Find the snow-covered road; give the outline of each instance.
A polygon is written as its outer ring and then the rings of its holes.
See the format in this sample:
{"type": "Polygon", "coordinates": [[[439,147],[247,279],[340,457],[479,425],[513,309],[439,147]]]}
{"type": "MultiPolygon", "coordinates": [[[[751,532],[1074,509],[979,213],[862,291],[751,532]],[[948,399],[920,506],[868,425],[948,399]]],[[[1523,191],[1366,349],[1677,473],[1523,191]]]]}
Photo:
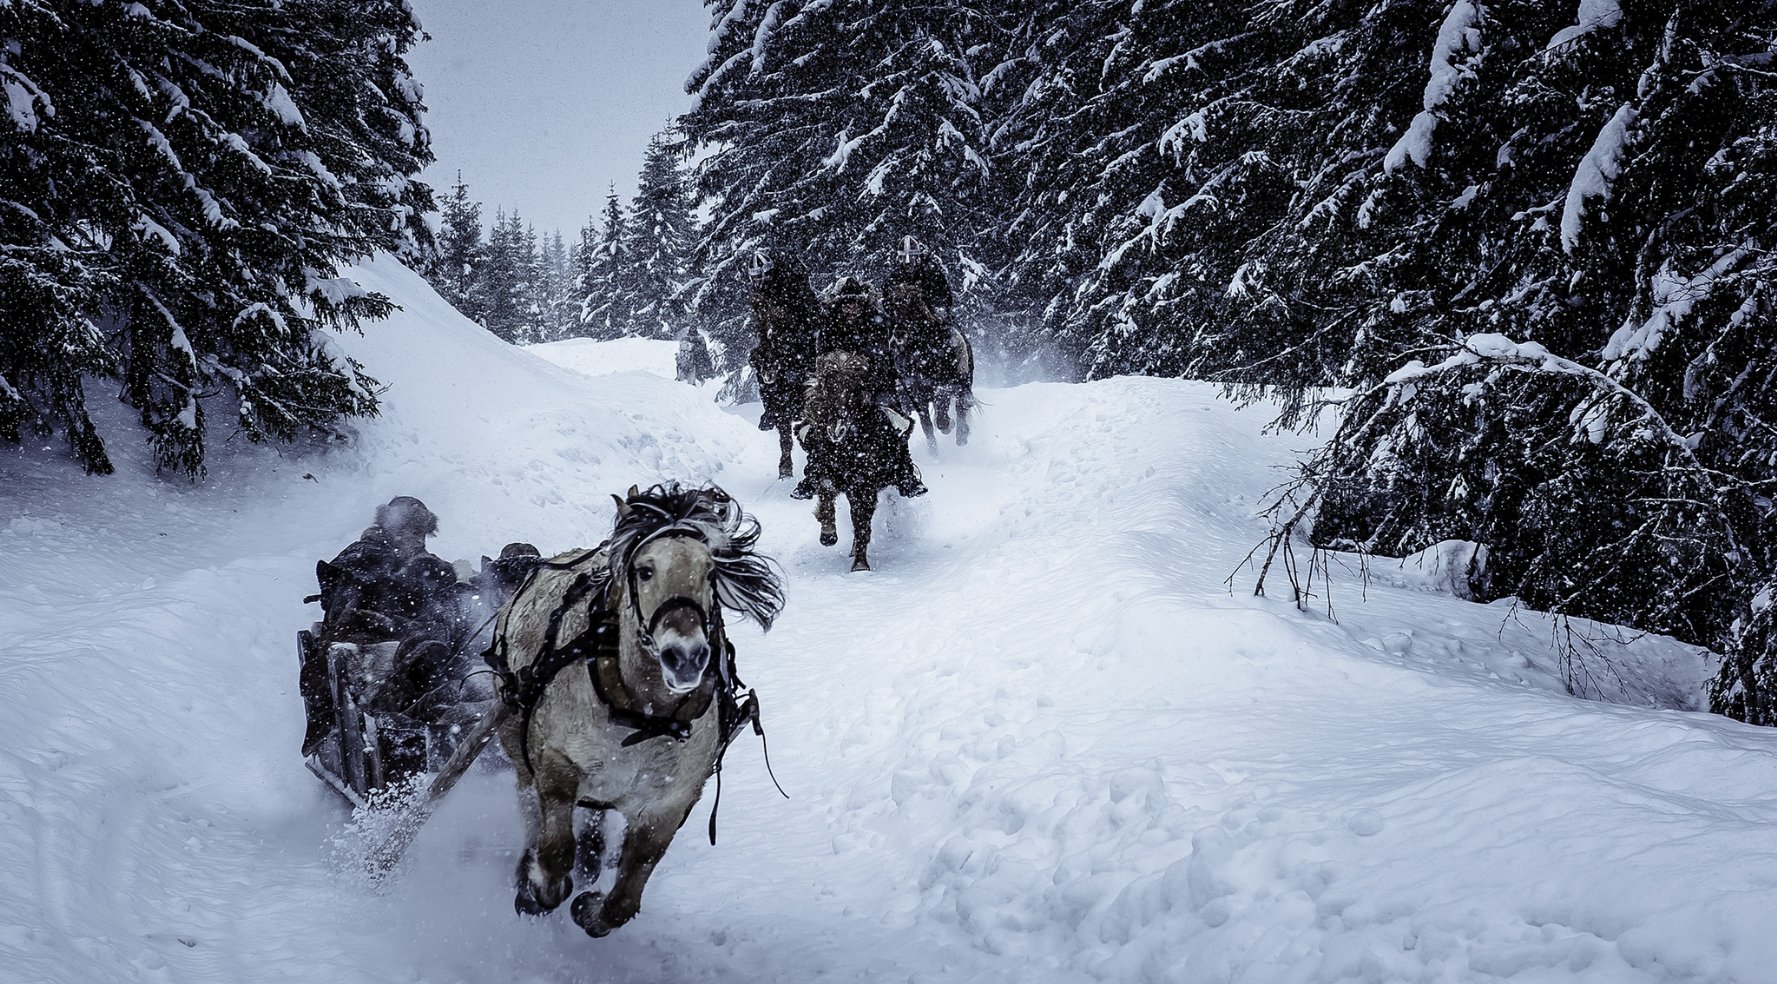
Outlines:
{"type": "Polygon", "coordinates": [[[921,455],[931,495],[879,513],[874,573],[850,574],[841,549],[818,547],[811,509],[775,480],[773,440],[698,392],[645,371],[670,368],[670,345],[570,343],[515,352],[463,322],[407,271],[381,260],[362,275],[408,309],[347,346],[390,386],[384,418],[364,424],[353,447],[218,453],[211,484],[193,489],[140,474],[80,480],[52,447],[0,456],[0,826],[0,982],[306,982],[1079,981],[1768,981],[1776,978],[1777,733],[1671,707],[1695,700],[1705,669],[1695,654],[1659,638],[1611,645],[1613,704],[1567,697],[1542,619],[1433,592],[1436,577],[1385,565],[1364,591],[1352,571],[1333,583],[1338,621],[1250,595],[1251,573],[1236,570],[1264,529],[1253,513],[1306,437],[1264,435],[1264,409],[1236,412],[1207,386],[1146,378],[991,390],[971,447],[921,455]],[[510,908],[519,824],[507,776],[472,773],[421,835],[401,876],[377,893],[351,867],[345,811],[302,767],[292,634],[310,618],[313,562],[347,543],[391,494],[417,494],[444,518],[435,552],[467,559],[524,538],[549,552],[597,542],[609,526],[611,492],[665,478],[719,482],[759,516],[788,580],[790,605],[775,631],[737,630],[742,672],[760,692],[783,801],[770,785],[757,743],[743,739],[726,763],[718,846],[703,839],[708,797],[650,882],[641,916],[610,938],[590,941],[564,915],[522,920],[510,908]]]}

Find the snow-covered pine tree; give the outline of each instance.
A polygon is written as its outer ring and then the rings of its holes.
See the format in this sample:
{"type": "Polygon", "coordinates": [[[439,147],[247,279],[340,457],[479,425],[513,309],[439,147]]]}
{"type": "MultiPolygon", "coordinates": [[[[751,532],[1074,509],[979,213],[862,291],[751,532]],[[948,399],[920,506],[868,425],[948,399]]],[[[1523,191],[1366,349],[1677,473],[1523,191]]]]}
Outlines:
{"type": "MultiPolygon", "coordinates": [[[[1318,503],[1314,540],[1401,554],[1456,536],[1488,547],[1470,580],[1478,598],[1515,596],[1531,607],[1657,630],[1712,647],[1740,646],[1717,689],[1716,707],[1757,721],[1770,719],[1768,635],[1747,605],[1748,585],[1772,570],[1767,530],[1773,450],[1763,424],[1771,404],[1770,243],[1777,188],[1770,152],[1773,80],[1760,68],[1773,52],[1773,4],[1734,9],[1672,2],[1620,6],[1588,0],[1563,13],[1536,3],[1457,3],[1429,5],[1400,25],[1429,51],[1424,98],[1398,109],[1395,128],[1363,119],[1323,138],[1339,166],[1298,200],[1277,234],[1257,241],[1273,264],[1259,287],[1302,321],[1295,347],[1271,346],[1290,366],[1282,380],[1306,397],[1315,379],[1359,387],[1331,443],[1308,464],[1318,503]],[[1308,350],[1345,354],[1338,367],[1314,366],[1308,350]]],[[[1357,47],[1383,48],[1361,17],[1357,47]]]]}
{"type": "Polygon", "coordinates": [[[527,249],[524,224],[516,212],[509,214],[498,207],[489,229],[484,265],[475,304],[482,314],[481,324],[499,338],[514,343],[522,342],[530,314],[531,300],[528,287],[531,262],[527,249]]]}
{"type": "Polygon", "coordinates": [[[688,147],[682,137],[669,130],[655,136],[650,142],[638,180],[638,191],[632,202],[625,230],[629,243],[625,251],[630,269],[629,286],[630,333],[663,340],[677,337],[686,320],[681,290],[685,286],[696,230],[684,161],[688,147]]]}
{"type": "Polygon", "coordinates": [[[374,413],[373,381],[329,344],[327,332],[386,314],[388,303],[337,274],[341,264],[384,248],[418,259],[433,246],[423,218],[432,206],[429,190],[411,179],[430,158],[418,88],[403,59],[420,32],[403,0],[330,0],[248,5],[199,0],[85,4],[16,0],[0,6],[0,91],[6,106],[0,155],[0,436],[61,431],[89,472],[112,471],[104,440],[88,414],[86,387],[93,380],[114,379],[145,425],[160,468],[202,474],[209,410],[223,406],[249,440],[286,439],[345,415],[374,413]]]}
{"type": "Polygon", "coordinates": [[[1257,70],[1273,52],[1277,32],[1253,22],[1249,3],[1178,0],[1131,4],[1099,0],[1077,3],[1033,0],[1004,69],[1016,98],[1008,99],[994,140],[999,169],[1023,175],[1004,238],[1020,245],[1009,276],[1023,305],[1041,310],[1042,339],[1066,354],[1087,376],[1136,371],[1178,373],[1197,364],[1201,335],[1220,330],[1222,297],[1238,266],[1237,247],[1276,217],[1292,183],[1271,150],[1287,131],[1264,104],[1257,70]]]}
{"type": "Polygon", "coordinates": [[[592,277],[593,263],[597,255],[601,236],[596,221],[589,217],[581,229],[578,240],[572,251],[570,270],[570,290],[567,314],[568,324],[564,329],[565,337],[591,337],[591,327],[586,303],[590,296],[589,291],[593,282],[592,277]]]}
{"type": "Polygon", "coordinates": [[[480,203],[472,200],[459,172],[457,182],[442,203],[443,224],[439,239],[439,253],[429,280],[434,288],[461,313],[479,322],[484,314],[477,305],[478,286],[485,257],[480,203]]]}
{"type": "Polygon", "coordinates": [[[531,344],[547,338],[546,324],[547,310],[546,286],[547,272],[542,253],[541,243],[533,224],[526,223],[519,237],[519,321],[513,332],[516,344],[531,344]]]}
{"type": "Polygon", "coordinates": [[[613,185],[608,192],[596,241],[583,260],[579,288],[581,300],[581,335],[599,339],[611,339],[633,334],[632,305],[634,295],[627,213],[613,185]]]}
{"type": "Polygon", "coordinates": [[[560,231],[555,229],[542,243],[539,249],[538,303],[541,311],[540,328],[540,340],[554,340],[569,336],[578,321],[578,301],[573,286],[572,257],[560,231]]]}
{"type": "Polygon", "coordinates": [[[689,80],[695,106],[679,122],[688,139],[708,152],[697,168],[698,190],[712,209],[699,259],[706,279],[697,296],[700,309],[713,318],[712,333],[732,349],[744,333],[744,258],[762,247],[795,255],[815,273],[817,285],[843,273],[876,278],[887,271],[898,238],[912,234],[935,251],[965,306],[979,303],[992,287],[993,246],[986,122],[972,53],[995,37],[999,21],[975,3],[902,0],[836,0],[832,2],[705,0],[712,13],[710,56],[689,80]]]}

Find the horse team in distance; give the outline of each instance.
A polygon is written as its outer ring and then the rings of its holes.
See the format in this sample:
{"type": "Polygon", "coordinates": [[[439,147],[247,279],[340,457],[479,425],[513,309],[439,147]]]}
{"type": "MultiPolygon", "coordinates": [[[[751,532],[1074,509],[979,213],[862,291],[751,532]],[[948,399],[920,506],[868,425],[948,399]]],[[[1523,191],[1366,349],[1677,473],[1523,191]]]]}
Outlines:
{"type": "Polygon", "coordinates": [[[779,478],[794,478],[792,434],[801,441],[806,455],[804,475],[791,496],[816,501],[823,545],[837,544],[836,499],[845,495],[853,526],[852,570],[869,570],[868,549],[877,495],[889,487],[910,498],[927,491],[907,447],[914,419],[918,419],[934,453],[938,447],[933,427],[948,434],[954,426],[958,445],[967,444],[973,400],[973,357],[969,343],[950,317],[953,297],[937,261],[911,236],[904,240],[882,294],[854,277],[841,278],[824,305],[810,285],[807,272],[789,259],[760,252],[750,266],[753,321],[758,340],[749,360],[759,384],[764,408],[759,428],[779,432],[779,478]]]}

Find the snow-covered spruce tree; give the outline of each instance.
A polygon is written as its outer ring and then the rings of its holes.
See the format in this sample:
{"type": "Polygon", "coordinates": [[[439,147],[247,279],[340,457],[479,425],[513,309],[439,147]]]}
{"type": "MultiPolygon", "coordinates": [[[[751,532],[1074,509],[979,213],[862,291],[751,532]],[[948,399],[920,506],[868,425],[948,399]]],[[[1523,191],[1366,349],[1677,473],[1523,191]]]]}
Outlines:
{"type": "Polygon", "coordinates": [[[429,282],[456,310],[473,320],[480,321],[484,313],[477,307],[478,287],[486,252],[483,234],[480,203],[469,199],[466,186],[459,173],[457,182],[442,203],[443,226],[439,238],[438,257],[432,266],[429,282]]]}
{"type": "Polygon", "coordinates": [[[628,215],[613,186],[608,193],[597,238],[589,253],[583,248],[584,258],[577,288],[580,297],[581,317],[580,335],[598,339],[611,339],[633,334],[632,305],[635,294],[633,283],[634,270],[629,250],[628,215]]]}
{"type": "Polygon", "coordinates": [[[565,337],[591,337],[592,330],[586,316],[587,288],[592,282],[592,265],[598,253],[601,234],[595,220],[589,218],[582,227],[571,257],[568,303],[566,314],[567,322],[563,330],[565,337]]]}
{"type": "Polygon", "coordinates": [[[573,284],[572,257],[560,231],[556,229],[543,241],[538,250],[539,270],[537,292],[537,303],[540,311],[538,340],[553,340],[570,336],[578,321],[578,301],[573,284]]]}
{"type": "Polygon", "coordinates": [[[1318,508],[1314,541],[1402,554],[1453,536],[1488,547],[1470,578],[1478,598],[1514,596],[1539,609],[1625,624],[1736,652],[1716,692],[1716,708],[1751,719],[1767,719],[1766,645],[1746,604],[1750,584],[1774,569],[1766,533],[1774,459],[1768,431],[1772,342],[1770,253],[1777,186],[1771,153],[1773,6],[1579,3],[1577,13],[1504,2],[1451,6],[1421,33],[1432,56],[1423,100],[1405,110],[1394,137],[1344,145],[1338,189],[1281,227],[1264,290],[1306,315],[1301,338],[1333,340],[1346,359],[1332,372],[1296,355],[1287,383],[1306,397],[1315,377],[1360,387],[1331,443],[1307,465],[1318,508]],[[1405,371],[1388,368],[1417,353],[1405,371]]]}
{"type": "Polygon", "coordinates": [[[543,254],[542,244],[533,225],[527,223],[521,232],[519,256],[520,284],[520,313],[519,322],[514,332],[514,340],[519,344],[530,344],[547,339],[548,277],[547,267],[543,254]]]}
{"type": "Polygon", "coordinates": [[[159,467],[201,475],[209,410],[221,404],[249,439],[288,438],[346,415],[374,413],[373,381],[330,346],[325,332],[386,314],[388,303],[336,274],[340,263],[386,248],[417,259],[432,246],[423,215],[431,209],[430,191],[410,179],[430,158],[419,96],[403,57],[419,32],[405,3],[320,0],[281,3],[164,2],[76,4],[15,0],[0,6],[0,90],[8,110],[0,124],[0,359],[0,438],[61,431],[89,472],[112,471],[104,440],[87,413],[87,385],[114,379],[147,428],[159,467]]]}
{"type": "Polygon", "coordinates": [[[500,339],[517,344],[526,341],[532,314],[533,301],[530,284],[534,265],[534,242],[527,238],[526,227],[516,211],[510,214],[498,208],[489,230],[483,269],[474,304],[481,313],[481,324],[500,339]]]}
{"type": "Polygon", "coordinates": [[[712,13],[710,56],[689,80],[695,106],[679,122],[688,139],[708,152],[697,168],[698,191],[712,208],[698,260],[705,278],[695,297],[715,337],[731,350],[746,351],[743,259],[759,248],[782,250],[803,260],[821,286],[841,273],[876,278],[887,271],[898,238],[911,234],[935,250],[964,306],[983,304],[992,287],[992,220],[982,94],[971,55],[1001,28],[984,6],[964,1],[836,0],[832,2],[705,0],[712,13]]]}
{"type": "Polygon", "coordinates": [[[1179,0],[1132,5],[1109,0],[1063,3],[1032,3],[1006,69],[1017,95],[1002,111],[994,142],[997,169],[1024,177],[1004,238],[1021,246],[1009,276],[1021,301],[1041,311],[1042,337],[1068,354],[1083,374],[1184,371],[1200,363],[1201,336],[1221,331],[1223,293],[1239,268],[1239,246],[1275,221],[1294,184],[1278,151],[1295,131],[1297,94],[1274,106],[1260,72],[1277,49],[1278,30],[1254,21],[1249,3],[1179,0]]]}
{"type": "Polygon", "coordinates": [[[681,288],[685,287],[696,230],[684,161],[688,145],[671,131],[657,135],[650,141],[625,229],[629,243],[625,251],[629,268],[630,333],[661,339],[675,338],[686,322],[681,288]]]}

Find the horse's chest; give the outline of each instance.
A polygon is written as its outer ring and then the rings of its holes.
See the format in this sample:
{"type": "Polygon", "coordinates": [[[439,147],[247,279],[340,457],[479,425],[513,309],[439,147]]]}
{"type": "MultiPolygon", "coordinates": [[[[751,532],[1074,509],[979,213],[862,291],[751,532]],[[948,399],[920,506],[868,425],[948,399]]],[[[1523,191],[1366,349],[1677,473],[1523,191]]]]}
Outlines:
{"type": "Polygon", "coordinates": [[[570,755],[583,767],[579,798],[619,810],[680,796],[696,797],[710,774],[713,757],[709,735],[702,733],[714,725],[707,720],[685,741],[660,736],[625,747],[614,728],[611,734],[586,736],[570,744],[570,755]]]}

